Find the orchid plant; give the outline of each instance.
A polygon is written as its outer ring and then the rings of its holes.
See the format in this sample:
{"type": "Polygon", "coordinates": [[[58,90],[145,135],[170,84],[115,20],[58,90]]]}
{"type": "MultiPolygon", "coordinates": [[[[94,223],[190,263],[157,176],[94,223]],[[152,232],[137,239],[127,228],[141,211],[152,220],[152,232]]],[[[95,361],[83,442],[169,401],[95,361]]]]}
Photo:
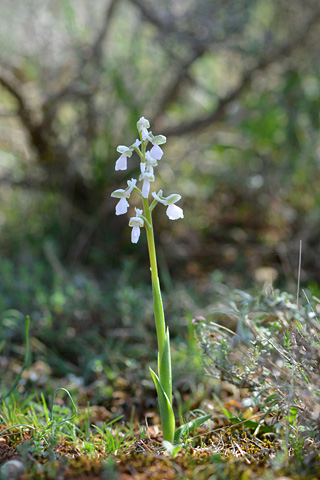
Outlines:
{"type": "Polygon", "coordinates": [[[139,189],[137,179],[127,180],[127,188],[115,190],[110,196],[119,199],[115,209],[116,215],[126,214],[130,205],[128,201],[132,193],[136,192],[140,197],[142,202],[142,209],[135,208],[135,215],[130,218],[129,225],[132,229],[131,234],[131,243],[137,243],[140,237],[141,228],[145,227],[150,262],[154,307],[154,311],[158,348],[158,374],[150,368],[150,372],[154,382],[158,397],[163,435],[163,440],[172,443],[176,443],[184,432],[200,425],[212,415],[202,416],[175,430],[175,419],[172,404],[172,374],[169,330],[166,326],[158,272],[152,217],[152,212],[159,202],[167,207],[166,213],[170,220],[184,218],[183,209],[175,204],[182,198],[179,194],[172,194],[165,197],[162,190],[150,193],[151,185],[155,180],[154,170],[163,155],[163,151],[160,145],[166,144],[166,137],[162,135],[154,136],[150,130],[150,122],[142,116],[137,123],[139,138],[129,147],[121,145],[117,147],[117,151],[120,155],[115,166],[115,170],[126,170],[128,161],[135,151],[140,159],[140,169],[141,173],[138,180],[143,183],[139,189]],[[152,148],[147,149],[150,143],[152,148]]]}

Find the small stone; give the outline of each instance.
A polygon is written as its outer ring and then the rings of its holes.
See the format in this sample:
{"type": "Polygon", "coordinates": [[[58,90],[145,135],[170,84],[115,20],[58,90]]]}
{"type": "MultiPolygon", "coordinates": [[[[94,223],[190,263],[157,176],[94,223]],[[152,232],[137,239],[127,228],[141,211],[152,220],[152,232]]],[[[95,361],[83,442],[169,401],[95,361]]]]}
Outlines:
{"type": "Polygon", "coordinates": [[[24,466],[22,462],[18,460],[10,460],[3,465],[0,470],[0,477],[4,480],[17,480],[24,472],[24,466]]]}

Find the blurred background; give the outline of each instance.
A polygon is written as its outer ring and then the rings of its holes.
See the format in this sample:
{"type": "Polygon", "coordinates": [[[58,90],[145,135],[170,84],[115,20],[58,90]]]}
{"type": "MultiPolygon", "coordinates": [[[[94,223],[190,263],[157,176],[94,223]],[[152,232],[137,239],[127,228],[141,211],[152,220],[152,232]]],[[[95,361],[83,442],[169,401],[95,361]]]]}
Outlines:
{"type": "MultiPolygon", "coordinates": [[[[100,375],[113,376],[105,370],[106,358],[126,341],[133,349],[143,337],[154,355],[152,306],[146,240],[143,234],[138,245],[131,245],[127,216],[115,217],[112,190],[125,187],[127,179],[138,174],[138,162],[125,172],[114,172],[118,144],[130,145],[137,137],[136,122],[142,115],[150,120],[152,133],[166,135],[165,155],[159,165],[156,188],[163,188],[166,194],[181,193],[185,219],[170,223],[161,207],[154,212],[161,279],[169,322],[174,334],[188,337],[189,318],[209,307],[225,284],[232,287],[261,289],[266,281],[294,292],[296,288],[300,239],[303,243],[301,280],[317,294],[320,265],[320,138],[320,62],[320,5],[318,0],[125,0],[26,0],[2,0],[0,26],[0,204],[0,292],[2,349],[9,351],[19,334],[25,314],[31,315],[35,357],[41,360],[50,359],[50,366],[57,375],[84,375],[86,383],[100,375]],[[104,341],[111,338],[110,352],[104,341]]],[[[132,355],[127,349],[122,361],[150,355],[138,349],[132,355]]],[[[136,365],[130,360],[129,366],[134,372],[136,365]]]]}

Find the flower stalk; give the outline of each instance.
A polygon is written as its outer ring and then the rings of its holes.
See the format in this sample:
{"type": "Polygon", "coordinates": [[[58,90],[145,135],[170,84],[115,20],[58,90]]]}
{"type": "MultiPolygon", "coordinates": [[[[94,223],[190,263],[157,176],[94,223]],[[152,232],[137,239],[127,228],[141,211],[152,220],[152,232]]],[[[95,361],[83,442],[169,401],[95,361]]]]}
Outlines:
{"type": "Polygon", "coordinates": [[[159,278],[158,273],[155,244],[152,218],[147,199],[143,199],[144,209],[144,213],[149,225],[145,224],[149,255],[153,295],[154,311],[158,348],[158,376],[150,369],[151,374],[156,386],[159,402],[161,422],[163,431],[163,439],[173,443],[174,438],[175,426],[175,420],[172,405],[172,373],[171,358],[169,334],[169,330],[166,326],[159,278]]]}
{"type": "Polygon", "coordinates": [[[160,357],[162,353],[164,348],[165,330],[166,330],[165,323],[165,319],[158,273],[157,261],[153,227],[152,219],[152,215],[150,211],[147,199],[143,199],[144,215],[149,225],[147,224],[145,225],[146,231],[147,241],[149,256],[151,275],[152,284],[153,290],[154,310],[156,327],[158,346],[160,357]]]}

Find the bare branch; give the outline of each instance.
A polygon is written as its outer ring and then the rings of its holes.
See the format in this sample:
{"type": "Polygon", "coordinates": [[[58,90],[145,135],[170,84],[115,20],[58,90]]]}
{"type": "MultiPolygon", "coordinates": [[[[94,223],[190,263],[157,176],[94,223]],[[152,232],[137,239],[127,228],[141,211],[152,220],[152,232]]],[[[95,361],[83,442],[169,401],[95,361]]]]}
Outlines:
{"type": "Polygon", "coordinates": [[[115,11],[115,8],[119,0],[111,0],[106,7],[102,25],[100,30],[97,35],[95,40],[92,45],[88,48],[88,52],[82,60],[74,77],[64,86],[59,90],[48,97],[44,105],[44,109],[49,107],[51,108],[65,98],[88,98],[94,94],[98,86],[101,70],[101,66],[103,55],[103,45],[110,28],[111,20],[115,11]],[[88,64],[93,65],[94,77],[93,81],[89,85],[85,85],[81,82],[85,70],[88,64]]]}
{"type": "Polygon", "coordinates": [[[293,39],[281,47],[261,58],[256,65],[244,74],[237,87],[219,101],[218,105],[214,112],[201,118],[180,124],[169,128],[168,130],[163,132],[166,136],[178,136],[203,129],[214,123],[222,120],[225,114],[225,110],[228,105],[237,99],[250,84],[255,74],[263,71],[281,58],[290,55],[292,51],[306,41],[313,27],[319,22],[320,16],[320,11],[318,11],[307,23],[302,31],[293,39]]]}
{"type": "MultiPolygon", "coordinates": [[[[136,6],[147,21],[157,28],[161,37],[162,37],[165,41],[169,34],[177,42],[182,44],[194,50],[203,47],[207,48],[215,44],[225,44],[228,39],[238,33],[238,27],[233,24],[231,29],[221,38],[221,30],[219,30],[219,34],[215,35],[218,31],[215,27],[215,24],[210,24],[210,28],[203,37],[199,36],[196,31],[190,27],[190,14],[179,17],[171,12],[169,13],[163,7],[161,14],[157,11],[149,4],[149,6],[145,0],[130,0],[130,2],[136,6]]],[[[208,5],[209,17],[216,18],[216,9],[213,4],[209,2],[208,5]]],[[[224,0],[225,5],[230,0],[224,0]]],[[[160,3],[153,2],[158,6],[160,3]]],[[[197,13],[197,7],[194,12],[197,13]]]]}
{"type": "Polygon", "coordinates": [[[0,85],[16,100],[17,106],[17,113],[28,131],[33,124],[31,117],[31,113],[29,108],[26,103],[22,90],[22,86],[15,76],[12,71],[6,70],[0,68],[0,85]]]}
{"type": "Polygon", "coordinates": [[[174,79],[171,79],[170,83],[167,86],[162,94],[162,96],[158,102],[158,107],[153,116],[151,120],[152,124],[156,122],[159,117],[164,111],[167,106],[174,102],[178,95],[180,89],[184,82],[188,77],[189,67],[209,49],[203,45],[202,47],[194,50],[190,56],[186,60],[182,61],[179,67],[176,72],[174,79]]]}
{"type": "Polygon", "coordinates": [[[171,16],[168,15],[161,17],[150,8],[146,6],[145,0],[130,0],[135,6],[139,8],[144,17],[151,23],[163,32],[168,31],[172,31],[176,30],[176,25],[171,16]]]}
{"type": "Polygon", "coordinates": [[[16,113],[25,128],[26,132],[29,136],[31,145],[36,152],[42,164],[49,164],[55,161],[55,155],[62,160],[68,158],[67,151],[60,145],[54,144],[55,138],[52,131],[52,125],[53,117],[49,115],[44,115],[42,120],[38,121],[35,120],[35,112],[28,105],[21,84],[14,74],[13,69],[9,70],[9,68],[4,69],[0,68],[0,85],[13,97],[17,104],[16,113]]]}
{"type": "Polygon", "coordinates": [[[112,18],[115,11],[115,8],[119,0],[111,0],[105,11],[104,20],[100,31],[98,34],[96,39],[91,48],[91,54],[87,60],[87,62],[90,61],[95,64],[100,66],[103,54],[103,44],[106,38],[110,28],[112,18]]]}

